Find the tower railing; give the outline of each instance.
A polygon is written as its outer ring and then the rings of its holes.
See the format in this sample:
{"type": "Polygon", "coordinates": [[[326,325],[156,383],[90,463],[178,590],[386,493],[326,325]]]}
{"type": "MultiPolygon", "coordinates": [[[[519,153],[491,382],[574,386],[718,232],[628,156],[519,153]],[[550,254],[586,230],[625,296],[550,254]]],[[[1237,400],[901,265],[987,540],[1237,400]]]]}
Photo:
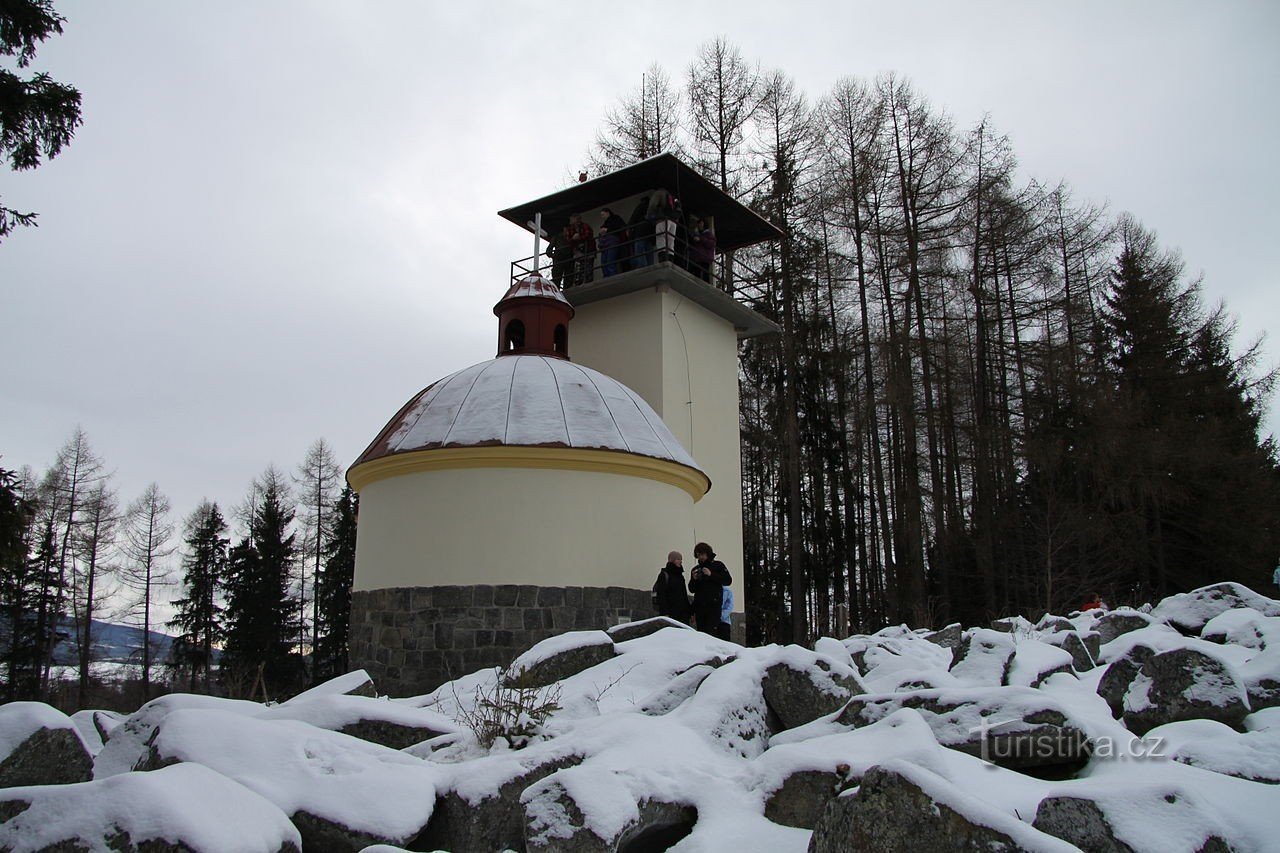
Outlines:
{"type": "Polygon", "coordinates": [[[760,275],[732,254],[722,254],[713,251],[710,259],[682,236],[668,233],[633,238],[602,248],[597,244],[592,248],[581,246],[576,249],[553,245],[538,255],[511,261],[511,279],[513,283],[537,271],[563,290],[599,282],[616,275],[659,265],[678,268],[731,295],[738,294],[754,301],[763,297],[760,275]]]}

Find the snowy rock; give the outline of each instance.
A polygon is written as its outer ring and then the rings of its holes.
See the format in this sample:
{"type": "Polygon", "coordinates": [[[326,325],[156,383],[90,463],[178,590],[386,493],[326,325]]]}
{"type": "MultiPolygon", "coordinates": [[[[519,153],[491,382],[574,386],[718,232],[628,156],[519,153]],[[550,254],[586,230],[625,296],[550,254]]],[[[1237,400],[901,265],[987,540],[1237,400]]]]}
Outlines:
{"type": "Polygon", "coordinates": [[[108,742],[115,729],[127,719],[125,715],[112,711],[93,711],[91,719],[94,727],[104,745],[108,742]]]}
{"type": "Polygon", "coordinates": [[[640,701],[637,709],[646,715],[659,716],[670,712],[694,695],[701,684],[717,668],[708,664],[699,664],[677,675],[668,683],[640,701]]]}
{"type": "Polygon", "coordinates": [[[1132,609],[1118,609],[1109,612],[1100,617],[1094,624],[1093,628],[1100,636],[1101,643],[1105,644],[1126,633],[1144,628],[1152,624],[1154,620],[1146,614],[1132,609]]]}
{"type": "Polygon", "coordinates": [[[953,661],[954,650],[928,640],[925,635],[891,629],[873,635],[853,637],[843,642],[858,671],[864,674],[863,681],[869,691],[890,692],[905,684],[946,686],[958,682],[946,674],[953,661]]]}
{"type": "Polygon", "coordinates": [[[1090,756],[1091,748],[1085,725],[1071,716],[1063,706],[1034,689],[1022,687],[920,690],[914,693],[855,696],[834,719],[836,724],[857,727],[873,724],[904,708],[914,709],[920,713],[941,745],[984,759],[1003,767],[1014,769],[1081,766],[1090,756]]]}
{"type": "Polygon", "coordinates": [[[1238,668],[1245,685],[1250,707],[1255,711],[1267,708],[1280,707],[1280,644],[1263,651],[1238,668]]]}
{"type": "Polygon", "coordinates": [[[541,641],[514,661],[508,671],[507,686],[534,687],[543,687],[570,677],[616,656],[613,639],[603,631],[578,631],[563,634],[541,641]]]}
{"type": "Polygon", "coordinates": [[[1261,651],[1271,646],[1280,646],[1280,617],[1274,616],[1268,617],[1251,608],[1241,608],[1226,611],[1207,622],[1201,632],[1201,637],[1212,642],[1237,645],[1261,651]]]}
{"type": "Polygon", "coordinates": [[[840,663],[856,671],[856,666],[848,649],[843,642],[831,637],[819,637],[814,644],[814,651],[818,654],[840,663]]]}
{"type": "Polygon", "coordinates": [[[1266,616],[1280,616],[1280,602],[1265,597],[1238,583],[1229,582],[1211,585],[1163,599],[1152,611],[1152,616],[1171,625],[1189,635],[1198,634],[1210,620],[1229,610],[1240,608],[1250,608],[1266,616]]]}
{"type": "Polygon", "coordinates": [[[695,694],[666,717],[710,739],[712,743],[729,754],[749,759],[758,756],[767,749],[770,736],[781,729],[781,723],[768,707],[761,686],[765,668],[775,662],[772,655],[762,654],[758,649],[756,654],[742,657],[715,670],[702,683],[695,694]]]}
{"type": "Polygon", "coordinates": [[[98,781],[67,785],[20,788],[0,791],[0,851],[144,851],[148,853],[188,853],[192,851],[236,851],[240,853],[282,853],[301,850],[301,836],[282,811],[261,796],[203,766],[192,764],[171,767],[151,773],[128,773],[98,781]]]}
{"type": "Polygon", "coordinates": [[[301,704],[286,703],[266,710],[258,717],[270,720],[286,719],[302,721],[319,728],[337,732],[395,749],[402,749],[445,734],[457,732],[460,728],[454,721],[437,713],[386,700],[341,694],[331,694],[312,698],[301,704]]]}
{"type": "Polygon", "coordinates": [[[1003,851],[1043,851],[1047,853],[1074,849],[957,788],[935,773],[902,761],[892,761],[866,772],[858,789],[830,800],[819,818],[808,849],[810,853],[915,853],[922,850],[1003,851]]]}
{"type": "Polygon", "coordinates": [[[1123,721],[1130,730],[1140,735],[1159,725],[1188,719],[1211,719],[1238,728],[1249,711],[1244,687],[1228,667],[1223,662],[1195,650],[1183,648],[1155,655],[1145,662],[1125,693],[1123,721]]]}
{"type": "Polygon", "coordinates": [[[1076,626],[1069,620],[1063,617],[1050,614],[1046,614],[1035,624],[1035,630],[1042,633],[1073,632],[1076,630],[1076,626]]]}
{"type": "Polygon", "coordinates": [[[851,696],[865,692],[852,668],[836,664],[796,646],[789,646],[784,649],[787,657],[765,669],[761,686],[767,706],[776,714],[784,728],[793,728],[840,709],[851,696]]]}
{"type": "Polygon", "coordinates": [[[185,709],[169,713],[156,730],[144,768],[155,769],[179,762],[201,763],[268,799],[291,818],[308,849],[357,851],[373,843],[406,844],[426,827],[436,799],[436,771],[426,762],[403,753],[293,720],[261,720],[224,711],[185,709]]]}
{"type": "Polygon", "coordinates": [[[958,623],[953,623],[941,629],[925,635],[926,640],[947,649],[953,649],[960,645],[963,635],[963,627],[958,623]]]}
{"type": "Polygon", "coordinates": [[[525,818],[521,797],[525,790],[553,773],[581,762],[581,756],[561,751],[541,754],[528,752],[516,755],[508,754],[479,759],[468,763],[464,778],[455,779],[452,787],[442,787],[431,820],[414,846],[425,850],[490,851],[524,848],[525,818]]]}
{"type": "Polygon", "coordinates": [[[1221,853],[1255,848],[1227,843],[1232,832],[1195,791],[1176,786],[1147,782],[1118,788],[1109,786],[1098,792],[1046,797],[1039,805],[1033,821],[1033,827],[1092,853],[1132,853],[1136,851],[1177,849],[1202,853],[1221,853]]]}
{"type": "Polygon", "coordinates": [[[150,701],[110,731],[110,739],[94,759],[93,771],[95,780],[135,770],[139,763],[147,759],[149,742],[160,723],[172,712],[182,709],[215,709],[234,714],[253,715],[263,712],[264,706],[254,702],[193,694],[171,694],[150,701]]]}
{"type": "Polygon", "coordinates": [[[1010,659],[1002,684],[1008,685],[1037,687],[1050,676],[1060,673],[1074,673],[1072,655],[1065,650],[1045,642],[1021,636],[1014,645],[1014,656],[1010,659]]]}
{"type": "Polygon", "coordinates": [[[105,742],[94,722],[94,715],[102,712],[91,710],[81,710],[71,714],[70,718],[86,749],[91,756],[96,755],[102,748],[105,742]]]}
{"type": "Polygon", "coordinates": [[[1005,633],[1014,633],[1029,634],[1035,630],[1033,625],[1025,618],[1021,616],[1012,616],[999,619],[993,620],[990,626],[990,630],[1005,633]]]}
{"type": "Polygon", "coordinates": [[[368,697],[372,698],[377,695],[371,678],[365,670],[359,669],[336,677],[300,693],[283,703],[282,706],[297,706],[322,697],[349,695],[368,697]]]}
{"type": "MultiPolygon", "coordinates": [[[[529,788],[522,797],[525,819],[525,843],[528,853],[610,853],[624,849],[662,850],[689,834],[697,820],[697,811],[691,806],[648,797],[634,802],[622,785],[615,792],[622,797],[620,812],[626,812],[625,819],[610,821],[606,827],[590,819],[565,782],[557,777],[551,777],[529,788]]],[[[600,790],[589,791],[592,800],[600,799],[600,790]]]]}
{"type": "Polygon", "coordinates": [[[1077,672],[1085,672],[1095,667],[1100,650],[1100,635],[1096,632],[1089,632],[1083,635],[1073,629],[1051,633],[1040,637],[1042,641],[1066,651],[1071,657],[1073,669],[1077,672]]]}
{"type": "Polygon", "coordinates": [[[767,819],[781,825],[809,829],[813,829],[828,801],[839,794],[846,782],[846,775],[836,771],[802,769],[786,775],[779,787],[766,792],[766,798],[764,814],[767,819]]]}
{"type": "Polygon", "coordinates": [[[1013,637],[1008,633],[991,629],[972,629],[965,634],[960,644],[954,651],[954,660],[950,668],[952,675],[970,684],[997,686],[1007,684],[1008,673],[1016,649],[1013,637]]]}
{"type": "Polygon", "coordinates": [[[665,628],[674,628],[692,631],[690,626],[677,620],[664,616],[659,616],[651,618],[625,623],[608,628],[606,632],[615,643],[625,642],[647,636],[665,628]]]}
{"type": "Polygon", "coordinates": [[[1148,733],[1147,739],[1160,744],[1163,754],[1177,762],[1238,778],[1275,785],[1280,783],[1280,730],[1269,730],[1238,732],[1219,722],[1208,720],[1191,720],[1161,726],[1148,733]]]}
{"type": "Polygon", "coordinates": [[[1107,703],[1113,717],[1118,719],[1123,715],[1125,694],[1145,663],[1155,655],[1155,651],[1146,645],[1137,644],[1131,647],[1124,656],[1109,663],[1095,690],[1107,703]]]}
{"type": "Polygon", "coordinates": [[[0,788],[35,785],[59,785],[88,781],[92,776],[92,759],[72,720],[49,705],[37,702],[11,702],[0,707],[0,788]]]}

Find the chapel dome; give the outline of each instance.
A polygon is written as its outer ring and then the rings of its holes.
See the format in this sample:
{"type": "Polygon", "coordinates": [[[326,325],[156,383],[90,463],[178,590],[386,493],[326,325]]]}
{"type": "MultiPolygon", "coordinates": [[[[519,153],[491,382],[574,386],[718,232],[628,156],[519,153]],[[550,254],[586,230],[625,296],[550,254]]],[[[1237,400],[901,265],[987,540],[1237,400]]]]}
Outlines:
{"type": "Polygon", "coordinates": [[[465,368],[430,385],[410,400],[388,423],[352,467],[352,472],[374,460],[423,451],[492,447],[559,448],[612,452],[656,459],[692,469],[703,494],[711,487],[709,479],[648,403],[630,388],[598,371],[561,358],[538,355],[506,355],[465,368]]]}

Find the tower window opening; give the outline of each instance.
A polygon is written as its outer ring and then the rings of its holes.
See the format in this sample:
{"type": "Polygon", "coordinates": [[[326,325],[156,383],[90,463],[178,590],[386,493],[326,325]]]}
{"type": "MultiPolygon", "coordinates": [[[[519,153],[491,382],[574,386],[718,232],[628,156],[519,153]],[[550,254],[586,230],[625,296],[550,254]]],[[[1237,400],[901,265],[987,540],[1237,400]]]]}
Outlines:
{"type": "Polygon", "coordinates": [[[518,319],[514,319],[508,323],[504,331],[503,346],[504,351],[510,352],[515,350],[524,348],[525,344],[525,327],[522,321],[518,319]]]}
{"type": "Polygon", "coordinates": [[[563,324],[557,324],[554,330],[553,337],[553,348],[554,352],[562,355],[567,355],[567,327],[563,324]]]}

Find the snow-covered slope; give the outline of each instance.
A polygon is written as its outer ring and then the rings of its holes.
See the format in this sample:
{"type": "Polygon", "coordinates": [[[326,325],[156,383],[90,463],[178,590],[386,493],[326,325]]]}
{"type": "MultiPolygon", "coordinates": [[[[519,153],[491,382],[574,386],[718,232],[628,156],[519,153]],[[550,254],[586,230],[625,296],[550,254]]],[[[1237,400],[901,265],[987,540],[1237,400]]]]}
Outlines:
{"type": "MultiPolygon", "coordinates": [[[[350,675],[277,706],[183,695],[155,700],[124,721],[104,720],[83,748],[96,756],[93,781],[0,790],[0,850],[34,850],[57,843],[103,849],[123,832],[131,845],[161,841],[198,850],[507,850],[807,851],[976,849],[1009,850],[1259,851],[1280,849],[1274,826],[1280,801],[1280,637],[1273,626],[1280,604],[1232,583],[1169,598],[1151,610],[1000,620],[992,626],[932,632],[897,626],[870,635],[820,639],[812,651],[798,646],[743,648],[661,620],[555,637],[530,650],[508,670],[473,672],[425,696],[392,699],[353,695],[369,686],[363,674],[350,675]]],[[[0,737],[13,759],[39,763],[37,723],[66,733],[73,723],[26,706],[7,717],[0,708],[0,737]]]]}

